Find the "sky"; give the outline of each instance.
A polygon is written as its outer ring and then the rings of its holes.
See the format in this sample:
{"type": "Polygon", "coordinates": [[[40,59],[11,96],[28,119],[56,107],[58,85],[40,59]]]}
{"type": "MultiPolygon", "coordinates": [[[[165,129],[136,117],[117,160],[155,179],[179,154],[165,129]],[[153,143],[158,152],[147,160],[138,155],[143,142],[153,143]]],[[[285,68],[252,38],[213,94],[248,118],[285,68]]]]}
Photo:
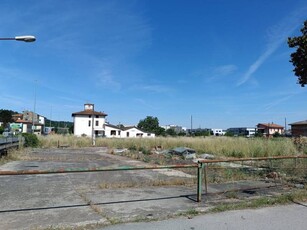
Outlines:
{"type": "Polygon", "coordinates": [[[26,0],[0,0],[0,38],[13,37],[21,35],[33,35],[38,39],[32,43],[16,41],[0,41],[0,109],[7,109],[19,112],[31,110],[52,120],[72,121],[72,113],[82,111],[85,103],[94,103],[96,111],[108,113],[107,120],[112,124],[137,125],[139,121],[147,116],[157,117],[161,126],[173,124],[190,128],[211,128],[254,127],[259,123],[273,122],[282,125],[307,119],[307,89],[299,85],[293,71],[293,65],[289,62],[291,53],[296,50],[288,48],[287,37],[302,35],[300,30],[307,19],[307,0],[301,0],[149,0],[26,0]]]}

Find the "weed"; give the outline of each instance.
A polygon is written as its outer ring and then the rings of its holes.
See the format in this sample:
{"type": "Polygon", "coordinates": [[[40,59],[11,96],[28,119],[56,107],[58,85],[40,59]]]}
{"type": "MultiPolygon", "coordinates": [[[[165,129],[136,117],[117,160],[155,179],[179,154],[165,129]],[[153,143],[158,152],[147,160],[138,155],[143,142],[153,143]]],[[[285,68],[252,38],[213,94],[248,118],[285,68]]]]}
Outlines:
{"type": "Polygon", "coordinates": [[[263,197],[251,200],[247,202],[245,201],[238,202],[234,203],[224,204],[218,205],[210,209],[209,212],[221,212],[225,211],[242,209],[251,208],[257,208],[275,205],[282,205],[290,203],[294,201],[294,200],[299,201],[306,201],[307,197],[307,190],[302,190],[304,191],[298,191],[286,194],[283,194],[278,196],[268,197],[263,197]]]}

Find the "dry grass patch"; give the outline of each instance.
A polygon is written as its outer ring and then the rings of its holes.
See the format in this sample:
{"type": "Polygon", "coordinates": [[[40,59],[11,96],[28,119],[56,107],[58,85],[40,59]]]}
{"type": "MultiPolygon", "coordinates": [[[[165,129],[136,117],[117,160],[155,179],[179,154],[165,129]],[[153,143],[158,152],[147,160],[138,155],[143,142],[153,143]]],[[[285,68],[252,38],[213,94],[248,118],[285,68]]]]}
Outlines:
{"type": "MultiPolygon", "coordinates": [[[[285,155],[294,155],[298,153],[296,146],[290,138],[273,138],[269,139],[261,138],[226,137],[215,137],[167,137],[145,138],[96,138],[96,147],[107,147],[111,149],[120,148],[126,148],[132,151],[139,151],[146,154],[150,153],[153,147],[157,146],[161,146],[165,149],[171,149],[177,147],[188,147],[194,149],[199,153],[211,153],[218,156],[235,157],[261,157],[285,155]]],[[[44,148],[55,148],[59,145],[67,145],[71,148],[75,148],[90,147],[92,143],[90,137],[78,137],[71,135],[51,135],[47,136],[39,136],[40,145],[44,148]]],[[[299,150],[305,148],[301,147],[299,150]]]]}
{"type": "Polygon", "coordinates": [[[99,188],[104,189],[109,189],[128,188],[138,188],[146,186],[154,186],[152,187],[159,186],[185,186],[196,185],[197,181],[197,179],[195,178],[184,179],[180,178],[175,178],[177,179],[163,180],[155,180],[143,182],[137,182],[133,181],[129,182],[109,183],[103,183],[99,184],[99,188]]]}

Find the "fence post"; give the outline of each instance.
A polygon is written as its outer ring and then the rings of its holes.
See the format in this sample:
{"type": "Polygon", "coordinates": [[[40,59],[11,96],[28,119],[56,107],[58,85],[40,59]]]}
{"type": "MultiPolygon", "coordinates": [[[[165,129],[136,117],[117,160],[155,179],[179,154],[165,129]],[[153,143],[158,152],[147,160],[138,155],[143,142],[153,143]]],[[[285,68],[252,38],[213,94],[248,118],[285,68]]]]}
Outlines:
{"type": "Polygon", "coordinates": [[[201,202],[202,188],[202,176],[203,164],[202,162],[198,162],[198,170],[197,177],[198,181],[197,186],[197,202],[201,202]]]}
{"type": "Polygon", "coordinates": [[[208,191],[208,163],[204,165],[204,172],[205,186],[205,192],[207,195],[208,191]]]}

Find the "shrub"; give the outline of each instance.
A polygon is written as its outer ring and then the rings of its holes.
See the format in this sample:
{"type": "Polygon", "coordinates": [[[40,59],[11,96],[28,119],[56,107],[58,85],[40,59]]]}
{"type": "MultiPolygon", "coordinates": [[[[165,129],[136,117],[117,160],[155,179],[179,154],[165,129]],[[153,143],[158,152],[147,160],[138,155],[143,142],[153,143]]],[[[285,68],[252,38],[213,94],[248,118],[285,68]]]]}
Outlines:
{"type": "Polygon", "coordinates": [[[39,145],[39,141],[36,135],[34,134],[27,133],[23,133],[22,136],[24,137],[25,141],[24,146],[27,147],[37,147],[39,145]]]}

